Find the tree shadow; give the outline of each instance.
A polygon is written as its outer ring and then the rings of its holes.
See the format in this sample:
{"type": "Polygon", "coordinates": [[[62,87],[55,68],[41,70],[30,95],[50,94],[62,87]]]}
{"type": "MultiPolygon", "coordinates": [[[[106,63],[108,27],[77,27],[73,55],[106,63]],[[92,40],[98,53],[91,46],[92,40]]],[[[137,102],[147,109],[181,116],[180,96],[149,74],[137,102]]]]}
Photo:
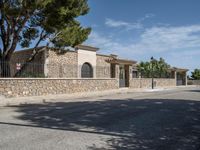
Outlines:
{"type": "Polygon", "coordinates": [[[200,90],[189,90],[189,92],[200,92],[200,90]]]}
{"type": "MultiPolygon", "coordinates": [[[[140,100],[134,99],[128,99],[124,100],[110,100],[98,101],[76,102],[63,102],[39,104],[29,104],[18,106],[11,106],[17,108],[16,111],[22,113],[22,115],[17,117],[19,120],[24,120],[30,124],[24,126],[30,126],[54,129],[99,134],[113,136],[106,140],[106,141],[110,149],[114,149],[153,150],[169,150],[173,149],[180,150],[200,150],[200,102],[189,100],[178,100],[163,99],[159,100],[151,99],[144,99],[140,100]]],[[[95,147],[88,147],[88,149],[99,149],[95,147]]],[[[109,149],[103,147],[101,149],[109,149]]],[[[2,122],[1,124],[7,124],[2,122]]]]}

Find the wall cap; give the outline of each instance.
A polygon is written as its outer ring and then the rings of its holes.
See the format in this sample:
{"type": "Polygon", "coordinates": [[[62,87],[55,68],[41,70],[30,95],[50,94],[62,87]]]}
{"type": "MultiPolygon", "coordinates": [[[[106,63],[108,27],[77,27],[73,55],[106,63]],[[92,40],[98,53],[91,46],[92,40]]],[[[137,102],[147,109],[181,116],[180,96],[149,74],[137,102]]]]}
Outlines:
{"type": "Polygon", "coordinates": [[[117,78],[0,78],[0,82],[2,80],[117,80],[117,78]]]}

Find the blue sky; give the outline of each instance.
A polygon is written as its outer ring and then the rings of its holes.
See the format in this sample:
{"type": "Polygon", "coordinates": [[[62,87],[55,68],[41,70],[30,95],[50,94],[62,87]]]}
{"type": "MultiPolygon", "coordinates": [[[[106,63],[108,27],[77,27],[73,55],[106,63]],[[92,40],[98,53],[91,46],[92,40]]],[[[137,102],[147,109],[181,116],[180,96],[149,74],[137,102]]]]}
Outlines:
{"type": "Polygon", "coordinates": [[[85,44],[93,46],[101,48],[100,49],[99,53],[109,54],[113,53],[117,54],[121,57],[141,61],[149,60],[152,55],[156,58],[163,57],[167,62],[173,66],[188,68],[192,70],[195,68],[200,68],[200,7],[200,0],[89,0],[90,12],[85,16],[79,18],[82,24],[83,25],[92,27],[92,32],[85,44]]]}

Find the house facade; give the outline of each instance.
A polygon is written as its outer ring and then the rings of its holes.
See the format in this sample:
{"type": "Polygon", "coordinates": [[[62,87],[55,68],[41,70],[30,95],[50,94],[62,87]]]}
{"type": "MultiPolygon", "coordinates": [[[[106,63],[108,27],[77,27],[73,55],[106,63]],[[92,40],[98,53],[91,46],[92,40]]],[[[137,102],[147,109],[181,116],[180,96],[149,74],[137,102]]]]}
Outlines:
{"type": "MultiPolygon", "coordinates": [[[[65,78],[78,79],[82,78],[105,79],[114,78],[119,79],[119,87],[129,87],[129,81],[132,75],[132,66],[138,62],[132,60],[122,59],[118,58],[118,56],[113,54],[109,55],[98,54],[97,52],[99,49],[94,47],[88,46],[80,45],[75,47],[75,50],[61,50],[50,48],[44,49],[28,67],[31,70],[26,70],[27,73],[32,72],[32,73],[36,72],[37,73],[44,74],[44,78],[65,78]]],[[[13,55],[12,62],[13,66],[12,67],[12,75],[16,74],[15,64],[19,64],[23,65],[23,64],[30,56],[32,50],[30,49],[28,50],[18,51],[13,55]]]]}
{"type": "MultiPolygon", "coordinates": [[[[109,90],[121,88],[152,88],[152,78],[144,78],[138,75],[139,74],[135,68],[137,62],[133,60],[122,59],[117,56],[113,54],[109,55],[103,55],[97,53],[99,49],[91,46],[80,45],[76,46],[74,50],[65,50],[50,48],[42,47],[40,52],[34,60],[33,62],[29,63],[24,71],[20,76],[15,77],[16,73],[21,69],[23,65],[30,56],[32,52],[32,49],[17,51],[13,54],[10,65],[11,78],[0,78],[0,94],[10,97],[21,96],[35,96],[53,94],[69,94],[79,92],[85,92],[109,90]]],[[[168,78],[155,78],[153,83],[155,87],[166,87],[182,85],[187,85],[187,69],[174,68],[169,69],[171,76],[168,78]]]]}
{"type": "MultiPolygon", "coordinates": [[[[84,45],[76,46],[74,50],[65,50],[50,48],[44,48],[31,64],[27,68],[26,73],[34,73],[43,75],[46,78],[69,78],[74,79],[89,78],[98,79],[102,78],[104,79],[115,78],[119,80],[119,87],[130,87],[132,80],[140,79],[143,77],[140,77],[136,67],[137,62],[133,60],[130,60],[118,58],[118,56],[113,54],[109,55],[98,54],[98,48],[84,45]]],[[[180,85],[187,85],[187,69],[183,69],[174,67],[169,69],[170,75],[169,79],[175,79],[175,85],[179,86],[180,85]]],[[[32,49],[27,49],[29,50],[18,51],[14,53],[12,60],[13,61],[12,66],[12,74],[14,75],[16,72],[16,64],[22,64],[31,56],[32,49]]]]}

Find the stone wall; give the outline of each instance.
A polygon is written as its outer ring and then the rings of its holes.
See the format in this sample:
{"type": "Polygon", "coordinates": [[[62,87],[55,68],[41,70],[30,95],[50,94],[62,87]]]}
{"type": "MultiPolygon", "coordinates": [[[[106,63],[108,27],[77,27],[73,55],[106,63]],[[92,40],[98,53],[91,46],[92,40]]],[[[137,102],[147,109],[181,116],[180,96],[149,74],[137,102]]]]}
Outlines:
{"type": "MultiPolygon", "coordinates": [[[[65,78],[61,79],[57,78],[25,78],[9,78],[11,79],[6,78],[2,79],[0,79],[0,95],[3,95],[7,97],[13,97],[34,96],[48,95],[55,94],[69,94],[81,92],[104,91],[102,90],[118,89],[119,87],[119,80],[117,79],[105,79],[107,78],[101,79],[70,79],[65,78]]],[[[151,88],[151,79],[149,78],[145,78],[138,79],[140,78],[130,79],[130,88],[151,88]]],[[[176,86],[176,84],[175,79],[153,79],[156,83],[156,87],[165,87],[176,86]]]]}
{"type": "MultiPolygon", "coordinates": [[[[82,66],[79,64],[78,66],[78,53],[75,51],[67,51],[61,54],[57,54],[55,51],[51,50],[50,50],[46,61],[47,67],[47,77],[50,78],[80,78],[80,72],[79,72],[78,74],[78,70],[80,71],[81,69],[82,66]]],[[[111,74],[110,63],[106,62],[106,61],[108,58],[108,56],[101,55],[97,54],[96,57],[96,65],[92,67],[95,72],[94,78],[110,78],[111,76],[111,74]]],[[[117,71],[117,66],[116,68],[116,73],[117,71]]],[[[84,62],[88,62],[88,59],[87,61],[84,62]]]]}
{"type": "MultiPolygon", "coordinates": [[[[95,63],[91,63],[89,60],[89,55],[86,55],[85,59],[81,58],[84,55],[81,53],[77,53],[77,51],[64,50],[60,50],[51,48],[45,52],[41,52],[31,64],[30,64],[26,73],[32,72],[38,74],[43,74],[46,76],[44,77],[53,78],[80,78],[80,71],[83,63],[88,62],[92,65],[94,73],[94,78],[110,78],[111,76],[111,65],[106,60],[110,57],[106,55],[97,54],[97,56],[95,51],[94,53],[96,57],[91,56],[91,58],[95,60],[95,63]],[[79,62],[81,60],[84,62],[79,62]]],[[[16,71],[16,63],[21,62],[19,63],[24,63],[30,56],[32,52],[32,50],[31,49],[27,50],[19,51],[13,54],[13,56],[12,61],[13,59],[12,68],[12,73],[13,75],[16,71]]],[[[116,64],[116,77],[118,77],[118,68],[116,64]]],[[[82,51],[85,52],[89,53],[93,53],[89,51],[82,51]]]]}
{"type": "Polygon", "coordinates": [[[57,53],[56,51],[50,50],[48,54],[48,56],[46,60],[47,69],[47,73],[46,73],[48,78],[78,78],[78,60],[77,53],[74,51],[66,51],[62,53],[57,53]]]}
{"type": "Polygon", "coordinates": [[[96,77],[99,78],[110,78],[111,76],[111,71],[110,66],[111,68],[110,63],[109,63],[105,61],[109,58],[108,56],[100,55],[97,54],[97,58],[96,62],[97,60],[96,66],[97,64],[96,69],[96,77]]]}
{"type": "MultiPolygon", "coordinates": [[[[133,78],[131,79],[130,80],[130,88],[151,88],[152,86],[152,79],[150,78],[133,78]]],[[[176,86],[176,80],[174,79],[168,79],[160,78],[156,78],[154,79],[155,87],[165,87],[176,86]]]]}
{"type": "Polygon", "coordinates": [[[0,79],[0,95],[3,95],[7,97],[13,97],[34,96],[48,95],[55,94],[68,94],[80,92],[85,92],[100,91],[114,89],[118,89],[118,80],[116,79],[45,79],[47,78],[35,79],[14,78],[12,79],[0,79]]]}
{"type": "Polygon", "coordinates": [[[141,78],[134,78],[130,79],[130,80],[129,84],[130,88],[150,88],[151,86],[151,79],[147,79],[143,78],[139,79],[141,78]]]}
{"type": "Polygon", "coordinates": [[[188,85],[200,85],[200,80],[188,80],[188,85]]]}
{"type": "Polygon", "coordinates": [[[159,78],[155,79],[156,83],[156,87],[165,87],[176,86],[176,80],[174,79],[166,79],[162,78],[159,78]]]}

